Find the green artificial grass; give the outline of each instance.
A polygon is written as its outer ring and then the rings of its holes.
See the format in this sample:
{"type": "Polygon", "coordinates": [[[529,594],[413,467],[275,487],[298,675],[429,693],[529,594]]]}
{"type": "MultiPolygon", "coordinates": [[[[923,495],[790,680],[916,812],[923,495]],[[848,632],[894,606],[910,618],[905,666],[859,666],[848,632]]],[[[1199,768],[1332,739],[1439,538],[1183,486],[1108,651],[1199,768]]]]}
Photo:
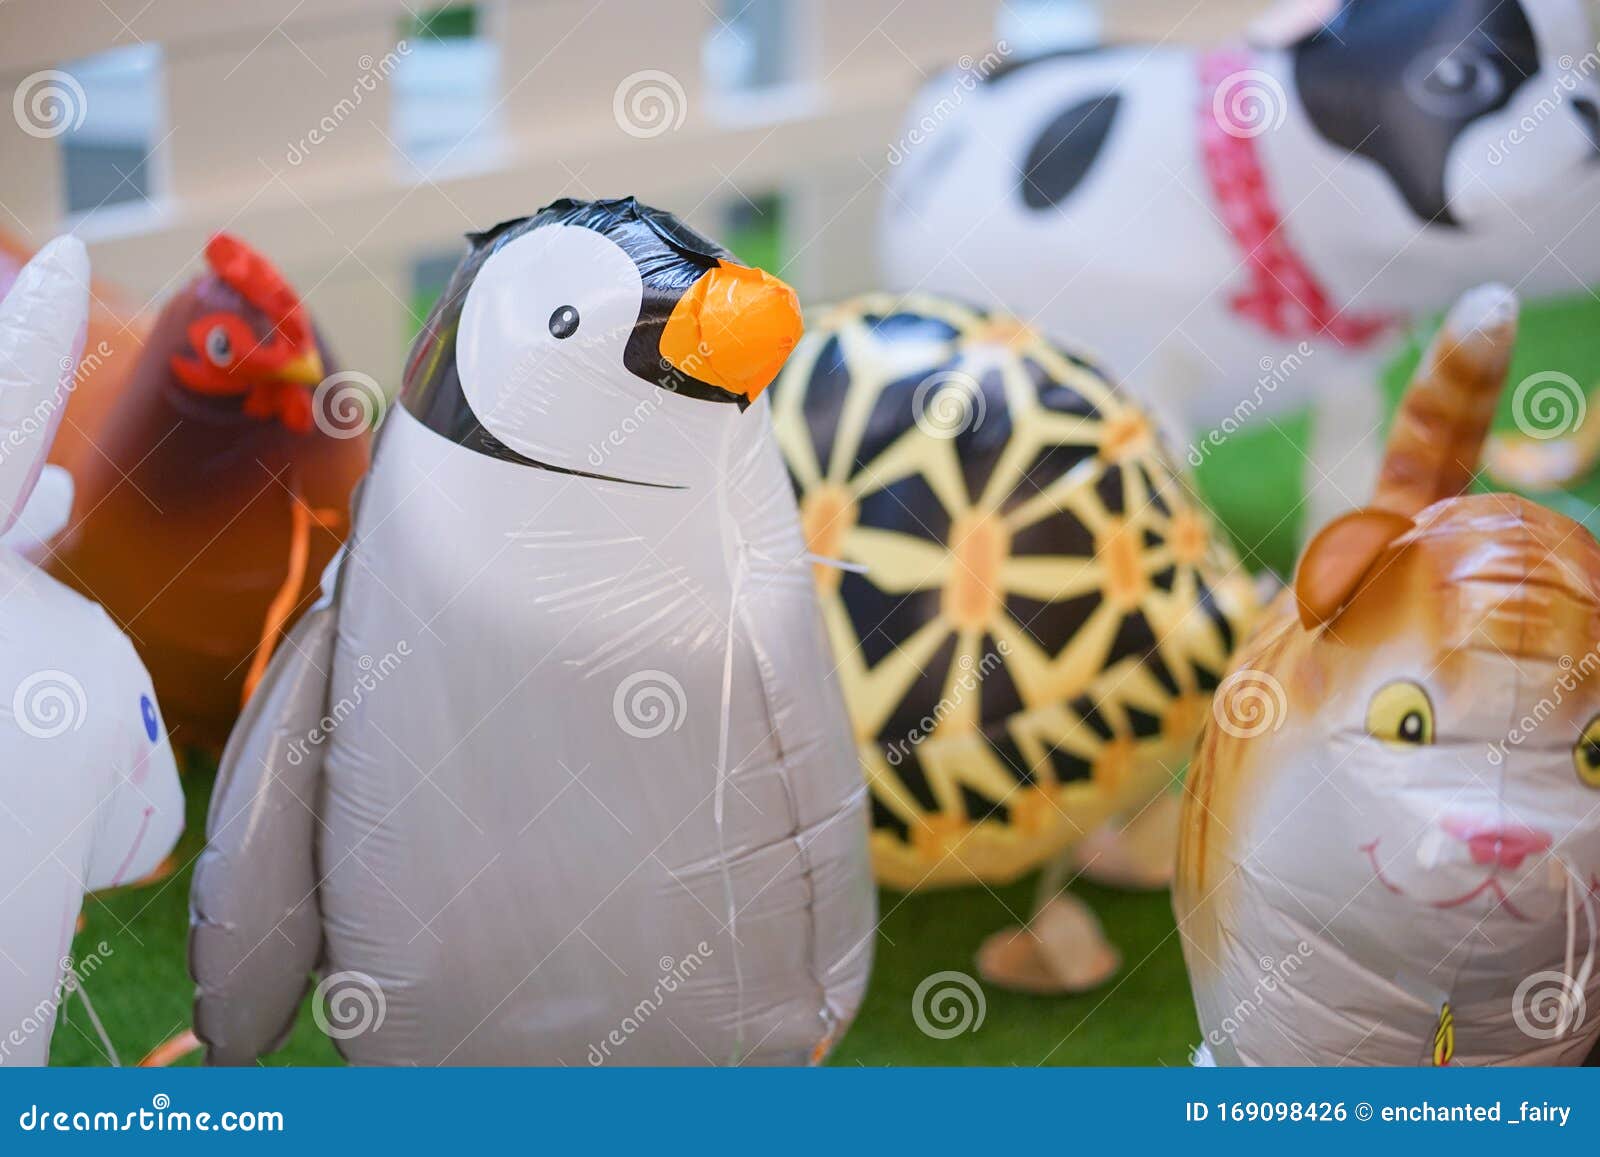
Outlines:
{"type": "MultiPolygon", "coordinates": [[[[985,937],[1028,918],[1034,894],[1032,879],[1014,885],[909,895],[880,891],[881,927],[868,994],[856,1022],[831,1059],[834,1065],[998,1066],[1137,1065],[1183,1065],[1199,1036],[1168,893],[1135,894],[1115,892],[1079,882],[1072,891],[1095,909],[1124,958],[1123,971],[1101,990],[1073,997],[1025,996],[983,986],[982,1023],[948,1038],[929,1036],[918,1027],[913,1008],[925,1009],[941,987],[956,993],[955,982],[932,983],[920,1002],[916,998],[918,986],[939,972],[952,971],[974,976],[973,956],[985,937]]],[[[947,1011],[960,1017],[953,999],[947,1011]]]]}
{"type": "MultiPolygon", "coordinates": [[[[1304,413],[1236,433],[1212,451],[1195,475],[1199,491],[1228,531],[1251,570],[1270,569],[1283,577],[1293,572],[1305,506],[1287,520],[1284,516],[1303,494],[1301,475],[1311,425],[1304,413]]],[[[1535,373],[1553,371],[1571,375],[1586,391],[1600,382],[1600,300],[1586,293],[1532,306],[1523,313],[1518,345],[1496,420],[1496,429],[1515,430],[1511,409],[1516,385],[1535,373]]],[[[1600,533],[1600,476],[1582,479],[1570,492],[1528,495],[1600,533]]],[[[1392,411],[1437,327],[1437,319],[1415,334],[1392,364],[1383,382],[1392,411]]],[[[1600,413],[1589,413],[1590,420],[1600,421],[1600,413]]]]}
{"type": "MultiPolygon", "coordinates": [[[[191,759],[184,780],[187,802],[187,828],[172,858],[181,870],[160,883],[92,896],[85,901],[83,927],[74,940],[74,959],[81,963],[94,955],[99,961],[83,985],[123,1065],[137,1064],[147,1052],[190,1026],[193,991],[187,972],[188,895],[193,863],[202,848],[206,814],[214,773],[208,761],[191,759]]],[[[52,1042],[52,1065],[106,1065],[111,1063],[82,1001],[69,996],[62,1008],[52,1042]]],[[[289,1046],[266,1061],[270,1064],[328,1065],[341,1063],[336,1050],[312,1022],[309,998],[289,1046]]],[[[195,1064],[197,1055],[178,1063],[195,1064]]]]}
{"type": "MultiPolygon", "coordinates": [[[[970,888],[909,896],[884,890],[877,899],[881,920],[871,984],[857,1021],[831,1058],[837,1064],[1182,1064],[1198,1035],[1167,893],[1132,895],[1081,884],[1074,888],[1105,921],[1128,965],[1105,989],[1078,997],[1026,997],[986,988],[980,1025],[945,1040],[922,1033],[912,1012],[917,985],[941,970],[973,974],[973,956],[985,936],[1026,918],[1035,889],[1031,879],[1003,888],[970,888]]],[[[205,807],[212,791],[209,767],[186,773],[190,823],[174,856],[182,870],[160,883],[92,897],[84,905],[85,925],[74,943],[75,960],[98,954],[99,964],[84,986],[123,1064],[136,1064],[148,1051],[187,1028],[194,991],[187,974],[186,947],[189,930],[189,881],[205,828],[205,807]]],[[[51,1064],[110,1064],[110,1059],[78,997],[69,997],[49,1050],[51,1064]]],[[[289,1042],[263,1064],[342,1064],[334,1045],[316,1028],[308,996],[289,1042]]],[[[178,1064],[197,1064],[196,1054],[178,1064]]]]}
{"type": "MultiPolygon", "coordinates": [[[[973,954],[986,935],[1025,918],[1031,908],[1032,880],[1006,887],[880,896],[882,922],[870,988],[858,1019],[832,1057],[837,1065],[1182,1065],[1199,1035],[1167,895],[1119,894],[1080,884],[1073,890],[1092,905],[1125,958],[1122,972],[1101,991],[1071,998],[1025,997],[985,988],[981,1024],[944,1040],[921,1031],[913,1014],[913,997],[924,980],[944,970],[973,974],[973,954]]],[[[86,926],[74,943],[79,960],[107,945],[86,988],[124,1064],[135,1062],[149,1049],[188,1026],[192,994],[185,963],[189,867],[200,848],[211,775],[204,768],[186,778],[191,822],[176,855],[183,869],[162,884],[91,898],[85,905],[86,926]]],[[[1282,517],[1301,493],[1300,465],[1310,423],[1301,417],[1231,437],[1209,457],[1198,483],[1252,568],[1291,573],[1300,523],[1282,517]]],[[[1588,387],[1600,368],[1600,304],[1584,296],[1528,311],[1510,380],[1513,385],[1534,372],[1559,369],[1588,387]]],[[[70,999],[55,1033],[51,1062],[68,1066],[108,1062],[80,1002],[70,999]]],[[[324,1065],[338,1063],[338,1055],[313,1022],[308,999],[291,1040],[267,1064],[324,1065]]],[[[1537,496],[1599,531],[1600,477],[1586,480],[1570,494],[1537,496]]],[[[1398,396],[1429,334],[1420,334],[1386,377],[1391,400],[1398,396]]],[[[1499,422],[1511,426],[1509,388],[1499,422]]]]}
{"type": "MultiPolygon", "coordinates": [[[[943,1040],[923,1034],[913,1016],[913,995],[926,977],[948,969],[973,975],[973,955],[985,936],[1027,917],[1033,893],[1032,880],[1005,887],[907,895],[883,891],[879,898],[881,925],[870,989],[857,1021],[831,1059],[839,1065],[1049,1065],[1183,1063],[1197,1032],[1167,894],[1122,894],[1084,885],[1075,886],[1110,928],[1130,966],[1104,990],[1075,998],[1025,997],[986,989],[982,1022],[975,1029],[943,1040]]],[[[182,869],[163,883],[92,897],[84,904],[85,926],[74,941],[75,960],[98,952],[99,964],[84,986],[123,1064],[135,1064],[151,1049],[189,1027],[193,992],[186,970],[187,902],[193,860],[199,853],[212,776],[207,768],[188,774],[189,824],[175,856],[182,869]]],[[[111,1063],[81,1003],[69,997],[52,1041],[52,1065],[105,1065],[111,1063]]],[[[335,1065],[343,1062],[314,1022],[308,996],[287,1046],[263,1061],[267,1065],[335,1065]]],[[[198,1063],[194,1054],[179,1063],[198,1063]]]]}

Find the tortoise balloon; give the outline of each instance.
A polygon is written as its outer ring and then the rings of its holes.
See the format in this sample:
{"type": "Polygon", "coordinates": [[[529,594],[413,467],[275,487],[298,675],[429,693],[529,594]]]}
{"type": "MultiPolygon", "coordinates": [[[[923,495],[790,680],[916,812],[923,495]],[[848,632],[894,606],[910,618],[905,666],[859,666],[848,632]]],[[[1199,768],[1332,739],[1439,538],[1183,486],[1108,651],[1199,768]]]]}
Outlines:
{"type": "MultiPolygon", "coordinates": [[[[1011,880],[1059,858],[1099,825],[1136,818],[1119,850],[1100,845],[1094,871],[1121,881],[1163,886],[1169,875],[1176,803],[1166,798],[1255,601],[1253,587],[1163,452],[1152,420],[1091,363],[1015,320],[937,297],[868,295],[823,312],[774,385],[776,427],[800,501],[820,596],[871,797],[873,863],[880,881],[903,890],[1011,880]]],[[[1103,979],[1114,964],[1093,923],[1062,895],[1042,922],[1072,944],[1053,965],[1037,960],[1031,938],[1003,937],[986,951],[986,970],[1022,987],[1074,988],[1103,979]]]]}

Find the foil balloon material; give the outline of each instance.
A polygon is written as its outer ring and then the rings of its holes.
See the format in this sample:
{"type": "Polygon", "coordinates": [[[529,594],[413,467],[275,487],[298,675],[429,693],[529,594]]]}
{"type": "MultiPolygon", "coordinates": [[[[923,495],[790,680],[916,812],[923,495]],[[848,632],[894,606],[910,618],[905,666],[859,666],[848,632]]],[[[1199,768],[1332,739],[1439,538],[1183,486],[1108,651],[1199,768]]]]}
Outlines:
{"type": "Polygon", "coordinates": [[[27,507],[4,535],[0,535],[0,545],[37,565],[43,564],[48,558],[54,542],[69,523],[75,491],[71,475],[63,468],[51,463],[45,463],[29,498],[27,507]]]}
{"type": "Polygon", "coordinates": [[[369,462],[368,429],[382,404],[381,390],[369,378],[339,371],[295,290],[265,257],[237,238],[221,233],[206,246],[206,268],[169,301],[151,328],[127,383],[93,436],[95,451],[77,459],[75,516],[49,564],[54,576],[104,605],[133,636],[156,681],[177,744],[220,751],[241,708],[285,632],[317,596],[317,579],[347,532],[349,496],[369,462]]]}
{"type": "MultiPolygon", "coordinates": [[[[44,519],[30,521],[44,527],[56,522],[55,533],[66,526],[58,512],[64,493],[70,500],[71,481],[99,456],[97,446],[109,414],[124,387],[142,349],[149,323],[130,304],[120,288],[95,279],[91,284],[89,315],[83,352],[73,378],[66,415],[57,428],[47,462],[58,470],[46,469],[44,477],[55,481],[43,482],[33,497],[43,503],[44,519]]],[[[0,298],[4,295],[32,255],[31,246],[0,228],[0,298]]]]}
{"type": "Polygon", "coordinates": [[[1381,372],[1412,320],[1444,311],[1457,294],[1491,278],[1515,284],[1527,295],[1575,295],[1600,278],[1600,163],[1600,78],[1577,64],[1592,57],[1598,29],[1582,0],[1350,0],[1331,6],[1284,0],[1279,16],[1257,27],[1257,43],[1210,50],[1129,45],[1021,59],[993,52],[968,71],[934,78],[911,111],[882,215],[882,259],[888,285],[1003,303],[1061,340],[1086,340],[1145,391],[1145,398],[1190,433],[1190,459],[1197,466],[1232,427],[1309,403],[1316,405],[1307,473],[1313,530],[1371,483],[1378,447],[1367,435],[1382,421],[1381,372]]]}
{"type": "MultiPolygon", "coordinates": [[[[116,289],[95,280],[90,286],[90,306],[84,350],[73,375],[64,419],[58,423],[47,462],[29,499],[33,506],[0,540],[0,544],[35,563],[43,563],[61,532],[69,525],[75,493],[73,473],[97,453],[95,446],[107,413],[120,391],[143,340],[144,324],[124,304],[116,289]]],[[[32,249],[17,238],[0,229],[0,297],[4,296],[32,255],[32,249]]]]}
{"type": "Polygon", "coordinates": [[[802,324],[793,291],[660,212],[629,200],[558,203],[477,236],[414,348],[401,399],[382,428],[347,550],[254,697],[226,752],[192,896],[196,1031],[213,1063],[248,1064],[284,1039],[315,968],[330,1034],[351,1062],[384,1064],[801,1064],[821,1060],[856,1012],[870,965],[875,903],[867,857],[865,796],[791,494],[761,394],[794,346],[802,324]]]}
{"type": "MultiPolygon", "coordinates": [[[[0,906],[0,949],[9,967],[0,991],[0,1065],[45,1064],[57,1010],[78,984],[70,947],[85,891],[126,884],[152,872],[173,845],[183,825],[183,798],[152,686],[131,645],[102,612],[8,549],[0,549],[0,638],[0,696],[7,705],[0,776],[0,878],[8,882],[0,906]]],[[[0,446],[0,529],[11,530],[35,508],[28,503],[71,391],[89,317],[89,260],[81,241],[67,236],[48,244],[20,271],[0,308],[0,446]]]]}
{"type": "Polygon", "coordinates": [[[1095,366],[1014,319],[928,295],[869,295],[829,309],[804,339],[773,387],[776,427],[799,498],[817,584],[872,801],[874,863],[879,881],[902,889],[1008,882],[1055,859],[1103,822],[1145,810],[1185,760],[1216,686],[1257,605],[1249,578],[1186,489],[1147,415],[1095,366]]]}
{"type": "Polygon", "coordinates": [[[1331,523],[1307,547],[1294,582],[1241,652],[1219,691],[1187,781],[1175,905],[1205,1040],[1201,1058],[1223,1065],[1455,1065],[1579,1063],[1595,1042],[1600,1022],[1586,1012],[1600,996],[1594,965],[1600,916],[1594,896],[1600,857],[1600,543],[1570,519],[1509,494],[1466,494],[1510,362],[1517,308],[1510,291],[1491,286],[1468,295],[1451,314],[1402,404],[1372,504],[1331,523]]]}

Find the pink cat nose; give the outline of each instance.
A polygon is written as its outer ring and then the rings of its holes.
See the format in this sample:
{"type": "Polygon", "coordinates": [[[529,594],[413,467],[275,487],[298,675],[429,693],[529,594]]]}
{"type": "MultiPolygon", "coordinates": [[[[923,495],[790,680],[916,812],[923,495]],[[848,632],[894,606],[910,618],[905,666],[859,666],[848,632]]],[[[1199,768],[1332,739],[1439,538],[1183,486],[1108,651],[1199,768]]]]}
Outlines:
{"type": "Polygon", "coordinates": [[[1496,864],[1501,867],[1514,870],[1519,867],[1526,858],[1546,851],[1551,847],[1552,839],[1548,833],[1519,825],[1495,826],[1464,818],[1448,817],[1442,825],[1445,831],[1468,845],[1474,862],[1478,864],[1496,864]]]}

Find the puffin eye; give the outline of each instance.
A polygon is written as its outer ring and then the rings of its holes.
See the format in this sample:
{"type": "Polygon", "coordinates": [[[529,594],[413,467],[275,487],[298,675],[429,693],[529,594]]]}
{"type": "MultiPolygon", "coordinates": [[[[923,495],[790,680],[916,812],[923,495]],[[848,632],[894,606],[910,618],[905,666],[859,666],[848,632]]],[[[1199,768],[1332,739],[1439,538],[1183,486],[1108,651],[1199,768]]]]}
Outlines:
{"type": "Polygon", "coordinates": [[[579,324],[579,313],[572,305],[563,305],[555,310],[549,318],[549,330],[556,339],[564,339],[569,337],[577,331],[579,324]]]}
{"type": "Polygon", "coordinates": [[[227,367],[233,360],[232,345],[226,327],[220,324],[211,328],[207,333],[204,340],[204,351],[208,359],[217,367],[227,367]]]}
{"type": "Polygon", "coordinates": [[[1600,716],[1596,716],[1588,724],[1574,747],[1573,753],[1576,772],[1581,782],[1586,786],[1592,788],[1600,788],[1600,716]]]}
{"type": "Polygon", "coordinates": [[[1434,742],[1434,715],[1430,700],[1421,685],[1408,681],[1396,681],[1381,688],[1374,696],[1369,706],[1366,723],[1369,734],[1386,743],[1399,746],[1425,746],[1434,742]]]}

